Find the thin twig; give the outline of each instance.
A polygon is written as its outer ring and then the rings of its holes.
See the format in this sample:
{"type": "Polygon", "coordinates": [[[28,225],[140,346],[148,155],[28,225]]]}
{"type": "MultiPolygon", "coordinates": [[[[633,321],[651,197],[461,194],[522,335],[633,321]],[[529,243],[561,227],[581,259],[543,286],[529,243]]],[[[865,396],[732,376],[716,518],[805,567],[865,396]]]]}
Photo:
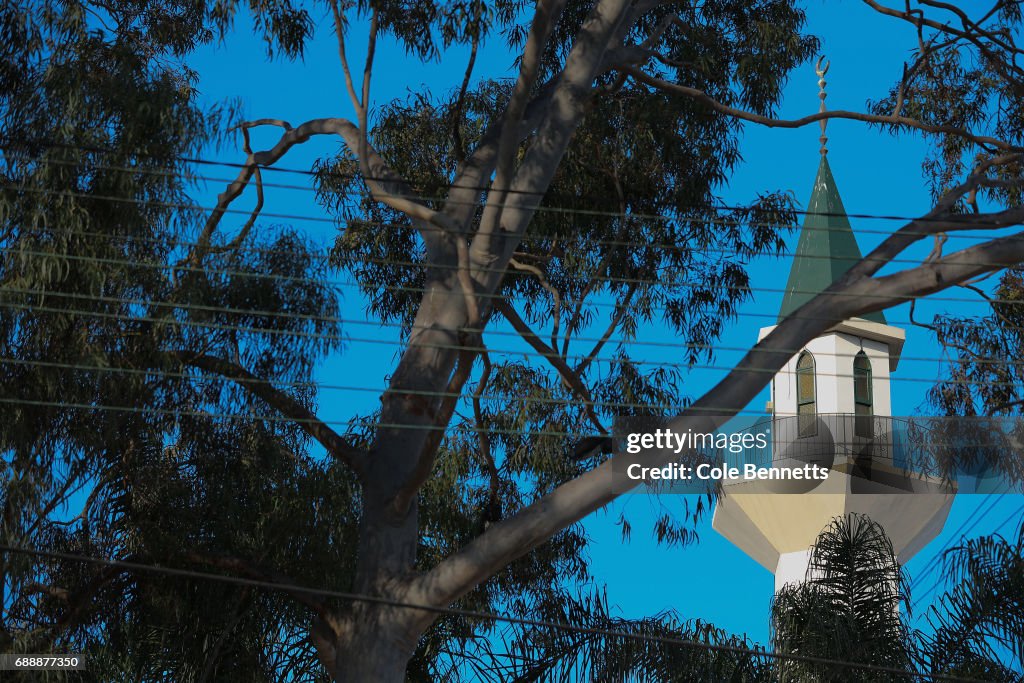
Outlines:
{"type": "Polygon", "coordinates": [[[533,274],[538,280],[542,287],[550,293],[552,298],[552,317],[551,348],[557,350],[561,316],[562,300],[559,292],[549,281],[543,271],[537,267],[519,262],[515,258],[511,258],[509,262],[511,266],[519,270],[533,274]]]}
{"type": "Polygon", "coordinates": [[[589,390],[581,378],[565,361],[558,352],[547,345],[529,326],[506,300],[499,298],[494,301],[494,308],[504,316],[521,336],[551,364],[558,373],[566,387],[576,393],[584,401],[583,406],[588,418],[602,434],[608,434],[607,430],[601,422],[594,410],[594,403],[589,390]]]}

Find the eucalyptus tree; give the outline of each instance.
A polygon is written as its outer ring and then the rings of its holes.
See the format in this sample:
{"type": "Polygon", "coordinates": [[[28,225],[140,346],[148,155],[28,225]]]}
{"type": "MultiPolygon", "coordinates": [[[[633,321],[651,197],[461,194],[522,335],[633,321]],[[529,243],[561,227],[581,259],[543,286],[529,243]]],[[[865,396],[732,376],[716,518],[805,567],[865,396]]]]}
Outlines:
{"type": "MultiPolygon", "coordinates": [[[[221,680],[319,676],[358,681],[429,677],[441,661],[457,660],[488,626],[466,616],[438,616],[450,605],[529,612],[586,572],[581,518],[612,501],[607,433],[614,415],[682,413],[675,427],[709,429],[750,401],[792,352],[836,322],[963,283],[1024,261],[1024,235],[985,238],[963,251],[944,252],[945,233],[1015,226],[1019,221],[1022,74],[1015,39],[1021,18],[1017,2],[997,2],[974,16],[939,1],[897,8],[866,0],[881,21],[903,22],[917,51],[887,91],[862,112],[827,111],[788,121],[774,115],[788,74],[818,50],[800,7],[786,0],[721,0],[692,4],[652,0],[416,2],[245,3],[272,56],[296,58],[315,31],[333,33],[338,45],[337,86],[352,101],[353,119],[318,112],[294,125],[270,111],[248,122],[198,106],[188,53],[230,30],[238,3],[156,2],[4,4],[3,100],[3,371],[4,534],[8,542],[240,574],[287,585],[327,586],[385,599],[385,603],[321,598],[294,588],[274,594],[107,569],[5,555],[3,638],[15,648],[86,644],[135,677],[221,680]],[[925,166],[937,196],[932,210],[896,230],[836,283],[788,317],[702,397],[683,396],[684,374],[635,362],[628,347],[645,325],[673,330],[691,366],[711,357],[714,342],[749,291],[745,263],[782,248],[781,234],[795,221],[788,194],[768,191],[743,208],[725,208],[716,193],[738,162],[743,125],[797,128],[839,117],[929,138],[935,152],[925,166]],[[369,316],[402,329],[402,348],[376,414],[354,416],[346,432],[320,418],[311,373],[323,358],[344,353],[339,301],[326,273],[344,272],[364,290],[369,316]],[[343,227],[325,266],[296,228],[269,228],[259,215],[275,198],[261,175],[314,137],[338,139],[344,151],[315,165],[314,186],[324,208],[343,227]],[[413,60],[429,61],[456,45],[469,49],[464,78],[455,93],[422,92],[372,111],[375,54],[381,40],[396,41],[413,60]],[[189,159],[231,129],[244,143],[238,174],[204,215],[187,206],[189,159]],[[504,323],[536,352],[531,361],[502,360],[487,350],[488,332],[504,323]],[[510,82],[474,72],[480,48],[503,40],[516,59],[510,82]],[[936,245],[924,263],[879,275],[882,268],[925,239],[936,245]],[[81,514],[69,521],[52,514],[76,487],[88,492],[81,514]],[[255,198],[255,211],[230,226],[242,196],[255,198]],[[355,31],[366,34],[357,69],[351,47],[355,31]],[[269,132],[275,140],[262,150],[251,141],[269,132]]],[[[668,519],[657,530],[670,543],[692,540],[691,530],[668,519]]]]}

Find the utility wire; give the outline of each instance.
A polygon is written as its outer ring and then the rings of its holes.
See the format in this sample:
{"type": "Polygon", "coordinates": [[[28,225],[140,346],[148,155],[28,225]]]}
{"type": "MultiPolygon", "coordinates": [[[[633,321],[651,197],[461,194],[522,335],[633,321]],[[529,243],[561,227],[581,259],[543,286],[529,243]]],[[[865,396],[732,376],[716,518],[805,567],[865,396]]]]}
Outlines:
{"type": "MultiPolygon", "coordinates": [[[[367,283],[351,280],[284,275],[218,268],[205,268],[193,266],[177,266],[124,259],[69,254],[54,252],[25,250],[16,248],[0,248],[0,252],[7,251],[17,254],[34,254],[44,257],[56,256],[63,259],[96,263],[119,264],[177,270],[266,280],[326,285],[364,289],[368,287],[367,283]]],[[[947,301],[985,305],[993,303],[1021,304],[1020,300],[989,297],[985,299],[928,296],[925,301],[947,301]]],[[[379,284],[375,289],[421,294],[432,292],[427,288],[402,285],[379,284]]],[[[779,315],[747,311],[737,311],[731,315],[738,318],[758,318],[778,320],[779,315]]],[[[29,289],[23,290],[0,285],[0,291],[18,291],[56,296],[70,295],[57,290],[42,291],[29,289]]],[[[430,268],[427,264],[397,262],[392,260],[367,258],[359,260],[387,265],[405,265],[430,268]]],[[[616,309],[620,305],[615,302],[589,301],[583,300],[583,307],[616,309]]],[[[833,319],[829,317],[800,315],[795,312],[784,317],[788,319],[825,321],[833,319]]],[[[782,291],[756,287],[724,286],[723,288],[757,293],[763,291],[775,292],[782,291]]],[[[509,296],[501,293],[490,293],[478,292],[477,298],[508,300],[509,296]]],[[[706,286],[706,283],[672,283],[672,287],[691,288],[706,286]]],[[[649,281],[594,278],[598,280],[632,283],[645,283],[652,284],[657,281],[649,281]]],[[[665,305],[644,306],[644,310],[666,312],[672,307],[665,305]]],[[[892,320],[891,325],[916,326],[920,324],[909,320],[892,320]]],[[[580,301],[567,299],[562,301],[563,307],[574,307],[580,305],[580,301]]],[[[267,311],[266,315],[281,316],[291,316],[277,311],[267,311]]],[[[1024,326],[1003,325],[1005,329],[1022,330],[1024,326]]],[[[520,275],[526,279],[531,276],[515,271],[508,271],[512,275],[520,275]]],[[[814,293],[821,293],[795,289],[786,291],[814,293]]],[[[631,341],[642,346],[647,342],[631,341]]],[[[259,309],[247,309],[259,314],[259,309]]],[[[390,326],[385,322],[381,322],[381,326],[390,326]]]]}
{"type": "MultiPolygon", "coordinates": [[[[235,270],[134,259],[120,259],[107,256],[82,255],[64,251],[52,251],[14,246],[0,247],[0,253],[32,256],[57,257],[69,260],[145,267],[176,272],[231,273],[241,277],[261,277],[267,279],[277,278],[303,282],[333,282],[329,279],[311,278],[305,276],[282,276],[271,274],[259,274],[235,270]]],[[[681,288],[706,288],[709,284],[705,281],[651,279],[594,275],[589,279],[596,282],[660,286],[666,289],[681,288]]],[[[445,271],[459,271],[460,267],[453,264],[435,264],[419,261],[356,255],[351,260],[378,265],[445,271]]],[[[754,287],[747,285],[719,285],[720,289],[743,292],[757,292],[811,294],[820,294],[821,290],[808,290],[796,288],[784,288],[754,287]]],[[[485,267],[474,269],[482,273],[498,273],[503,275],[533,279],[533,275],[510,266],[504,269],[485,267]]],[[[929,295],[926,300],[978,303],[978,298],[938,296],[929,295]]],[[[921,259],[875,259],[887,263],[904,263],[919,266],[924,263],[921,259]]],[[[286,250],[252,249],[256,253],[279,254],[295,254],[286,250]]],[[[734,250],[699,249],[699,253],[739,254],[734,250]]],[[[311,260],[330,267],[329,257],[314,256],[311,260]]],[[[503,298],[502,294],[481,292],[476,295],[481,298],[503,298]]],[[[988,298],[990,302],[1019,304],[1019,300],[988,298]]],[[[801,258],[834,260],[832,256],[809,255],[801,258]]],[[[990,265],[986,262],[960,261],[961,265],[990,265]]],[[[178,241],[178,245],[197,247],[197,243],[178,241]]],[[[658,267],[658,270],[675,269],[674,264],[658,267]]],[[[837,292],[837,296],[854,296],[848,293],[837,292]]],[[[105,237],[125,239],[125,237],[113,235],[105,237]]],[[[635,244],[622,242],[621,246],[635,244]]],[[[238,251],[250,251],[241,247],[238,251]]],[[[556,272],[555,277],[564,276],[556,272]]],[[[83,233],[72,233],[76,236],[83,233]]],[[[873,260],[865,257],[865,261],[873,260]]]]}
{"type": "MultiPolygon", "coordinates": [[[[215,383],[220,382],[233,383],[236,381],[219,375],[214,376],[198,373],[177,372],[163,369],[144,369],[121,367],[60,363],[0,357],[0,364],[19,365],[32,368],[41,367],[103,373],[117,373],[215,383]]],[[[525,404],[581,405],[582,399],[532,396],[517,396],[494,394],[481,394],[423,390],[404,390],[404,394],[437,398],[479,399],[483,401],[512,401],[525,404]]],[[[273,387],[310,388],[329,391],[364,392],[378,394],[385,392],[386,387],[355,386],[326,384],[313,381],[274,381],[263,379],[247,380],[240,383],[244,385],[265,385],[273,387]]],[[[594,400],[589,405],[606,408],[675,408],[681,411],[686,409],[685,405],[665,405],[661,404],[594,400]]]]}
{"type": "MultiPolygon", "coordinates": [[[[182,266],[180,270],[262,280],[269,280],[365,289],[367,285],[358,281],[281,275],[224,269],[182,266]]],[[[17,254],[27,254],[45,257],[56,256],[63,259],[117,265],[152,267],[157,269],[180,269],[170,264],[154,264],[150,262],[29,250],[0,248],[0,253],[7,251],[17,254]]],[[[243,313],[289,319],[303,317],[312,320],[347,322],[340,318],[255,309],[237,309],[243,313]]],[[[1020,305],[1020,300],[989,297],[985,299],[956,297],[930,297],[926,301],[949,301],[982,305],[1001,303],[1020,305]]],[[[45,291],[4,286],[0,282],[0,291],[74,298],[85,296],[73,292],[45,291]]],[[[562,300],[562,306],[566,308],[606,308],[617,310],[621,305],[616,302],[562,300]]],[[[382,284],[377,289],[421,295],[432,291],[424,287],[382,284]]],[[[735,311],[732,316],[738,318],[760,318],[779,321],[777,315],[752,311],[735,311]]],[[[820,293],[812,290],[778,290],[766,288],[727,287],[723,289],[752,292],[766,291],[770,292],[791,291],[795,293],[820,293]]],[[[606,341],[627,343],[640,346],[650,345],[662,346],[666,343],[623,338],[611,338],[606,341]]],[[[795,312],[785,317],[789,319],[832,321],[830,317],[801,315],[795,312]]],[[[499,293],[478,293],[477,297],[496,300],[508,300],[509,296],[499,293]]],[[[694,288],[705,287],[706,283],[681,282],[672,284],[681,288],[694,288]]],[[[667,312],[671,309],[669,305],[653,305],[643,310],[667,312]]],[[[922,326],[914,321],[892,320],[893,325],[922,326]]],[[[402,323],[373,322],[380,327],[406,327],[402,323]]],[[[726,348],[719,345],[703,345],[695,343],[687,346],[693,348],[708,346],[717,349],[726,348]]],[[[621,281],[631,284],[643,283],[656,284],[656,281],[626,280],[621,281]]],[[[598,338],[585,338],[573,336],[572,341],[598,341],[598,338]]],[[[1004,329],[1022,330],[1024,326],[1003,325],[1004,329]]],[[[170,304],[163,304],[186,309],[194,304],[170,304]]],[[[140,299],[134,303],[146,305],[159,303],[140,299]]],[[[396,265],[396,261],[380,260],[381,264],[396,265]]],[[[352,321],[353,324],[371,324],[371,321],[352,321]]],[[[223,307],[211,307],[220,310],[230,310],[223,307]]],[[[98,297],[88,296],[90,300],[98,297]]],[[[498,331],[494,334],[506,334],[498,331]]]]}
{"type": "MultiPolygon", "coordinates": [[[[0,187],[0,191],[7,190],[54,196],[79,198],[91,201],[105,201],[183,210],[204,214],[212,212],[214,208],[186,202],[177,202],[106,195],[95,195],[78,191],[18,186],[9,183],[0,187]]],[[[646,216],[646,218],[685,223],[720,225],[774,227],[776,223],[708,217],[681,217],[672,219],[658,216],[646,216]]],[[[260,211],[257,217],[338,225],[339,219],[331,217],[288,214],[260,211]]],[[[360,221],[368,224],[406,230],[419,230],[415,225],[402,223],[389,223],[378,221],[360,221]]],[[[617,243],[633,246],[651,246],[648,242],[596,240],[595,244],[613,246],[617,243]]],[[[254,215],[254,210],[233,208],[229,206],[219,209],[225,214],[243,215],[248,218],[254,215]]],[[[599,214],[632,219],[644,218],[644,214],[626,214],[607,212],[595,212],[599,214]]],[[[969,238],[979,241],[986,241],[1002,237],[998,235],[970,235],[969,238]]],[[[676,244],[665,244],[654,243],[653,247],[682,250],[687,247],[676,244]]],[[[476,234],[476,230],[458,230],[446,232],[469,237],[476,234]]],[[[829,232],[839,230],[835,228],[809,226],[801,229],[829,232]]],[[[565,209],[562,213],[590,215],[593,211],[565,209]]],[[[935,233],[926,232],[916,233],[903,233],[923,237],[934,237],[935,233]]],[[[948,219],[937,222],[947,225],[956,222],[948,219]]],[[[549,208],[538,207],[537,212],[553,211],[549,208]]],[[[873,231],[888,236],[894,231],[873,231]]],[[[957,231],[951,231],[953,235],[966,236],[957,231]]],[[[1012,225],[996,229],[1010,229],[1012,225]]],[[[788,231],[791,226],[781,226],[788,231]]]]}
{"type": "MultiPolygon", "coordinates": [[[[353,342],[405,348],[406,344],[402,340],[358,337],[342,334],[307,332],[303,330],[283,330],[192,320],[181,320],[77,309],[52,307],[0,301],[0,307],[34,313],[59,314],[65,315],[69,314],[131,322],[157,323],[171,327],[180,327],[230,331],[277,337],[314,339],[318,341],[353,342]]],[[[514,357],[547,358],[547,355],[532,349],[508,349],[484,347],[467,344],[417,342],[424,348],[478,352],[485,349],[488,353],[514,357]]],[[[629,358],[625,360],[634,365],[654,365],[660,367],[690,370],[706,370],[731,371],[736,367],[705,363],[670,362],[661,360],[629,358]]],[[[941,380],[929,377],[916,377],[890,376],[889,382],[935,383],[939,381],[950,384],[997,386],[1019,386],[1018,382],[1011,381],[941,380]]],[[[594,361],[620,365],[624,360],[615,357],[595,356],[594,361]]],[[[777,371],[761,368],[744,368],[744,372],[777,375],[777,371]]],[[[852,373],[817,373],[821,377],[848,378],[855,377],[852,373]]],[[[584,359],[588,357],[582,354],[569,354],[561,359],[584,359]]],[[[166,304],[179,308],[186,308],[181,305],[166,304]]]]}
{"type": "MultiPolygon", "coordinates": [[[[969,521],[970,517],[961,526],[949,539],[937,553],[929,569],[940,567],[946,553],[951,547],[954,542],[962,542],[964,537],[974,529],[994,508],[1000,494],[992,494],[992,500],[987,510],[979,515],[969,527],[961,533],[964,526],[969,521]]],[[[914,602],[915,607],[926,596],[934,594],[941,583],[946,578],[940,573],[933,584],[919,597],[914,602]]],[[[1002,523],[996,525],[995,530],[1003,529],[1011,520],[1024,512],[1024,504],[1008,516],[1002,523]]],[[[919,581],[923,582],[926,575],[932,572],[928,572],[920,577],[919,581]]],[[[911,591],[915,590],[912,583],[911,591]]],[[[976,510],[980,510],[980,506],[976,510]]]]}
{"type": "MultiPolygon", "coordinates": [[[[910,585],[912,595],[941,564],[942,556],[952,543],[958,541],[976,525],[978,521],[986,516],[999,500],[995,494],[991,494],[975,508],[935,553],[932,560],[921,574],[913,578],[910,585]],[[983,511],[987,503],[988,508],[983,511]]],[[[913,603],[915,608],[924,596],[918,596],[913,603]]]]}
{"type": "MultiPolygon", "coordinates": [[[[386,387],[341,385],[311,381],[281,381],[258,378],[237,380],[219,375],[212,376],[201,372],[182,372],[158,368],[140,368],[55,362],[7,357],[0,357],[0,365],[16,365],[31,368],[48,368],[78,371],[86,373],[110,373],[214,383],[222,382],[249,385],[263,385],[279,388],[313,388],[324,391],[361,392],[380,394],[386,392],[386,387]]],[[[577,397],[566,398],[491,394],[484,393],[478,396],[473,392],[459,392],[424,390],[403,390],[404,394],[435,398],[453,398],[464,399],[477,398],[484,401],[512,401],[525,404],[580,405],[585,402],[577,397]]],[[[609,401],[595,399],[585,404],[606,408],[649,408],[687,410],[687,404],[675,404],[609,401]]],[[[753,414],[762,415],[760,411],[753,411],[753,414]]]]}
{"type": "MultiPolygon", "coordinates": [[[[290,417],[249,412],[241,413],[230,413],[218,411],[174,409],[132,406],[116,406],[94,403],[80,403],[65,401],[49,401],[19,398],[0,398],[0,404],[55,408],[59,409],[165,415],[176,417],[198,417],[212,419],[247,420],[264,420],[270,422],[293,424],[314,424],[328,426],[345,426],[362,425],[380,429],[435,431],[475,434],[502,434],[525,437],[553,437],[575,439],[595,437],[594,431],[578,432],[545,429],[513,429],[489,426],[485,427],[462,425],[405,424],[368,421],[360,418],[342,420],[290,417]]],[[[704,407],[701,414],[709,414],[711,407],[704,407]]],[[[744,414],[744,411],[731,411],[730,415],[744,414]]],[[[751,413],[764,418],[764,413],[751,413]]]]}
{"type": "MultiPolygon", "coordinates": [[[[405,331],[408,327],[402,323],[324,315],[296,313],[263,309],[238,308],[190,303],[127,298],[11,287],[0,287],[0,291],[56,299],[64,298],[89,301],[98,301],[127,306],[143,306],[209,313],[221,313],[231,316],[247,317],[252,316],[291,321],[295,320],[308,322],[358,326],[379,329],[393,328],[405,331]]],[[[639,347],[702,349],[707,351],[756,352],[760,350],[755,346],[729,346],[712,343],[686,342],[663,342],[637,339],[630,337],[608,337],[571,336],[571,342],[617,344],[639,347]]],[[[488,328],[484,331],[488,336],[507,337],[522,339],[522,335],[517,331],[488,328]]],[[[1024,361],[989,359],[977,359],[977,364],[1024,365],[1024,361]]],[[[942,357],[900,355],[900,359],[927,362],[938,362],[946,359],[942,357]]],[[[794,354],[803,351],[805,347],[775,348],[771,353],[786,352],[794,354]]],[[[474,334],[482,331],[469,327],[461,327],[451,330],[458,333],[474,334]]],[[[268,328],[250,326],[243,329],[256,334],[268,328]]],[[[859,354],[838,352],[834,356],[842,358],[854,358],[859,354]]],[[[570,355],[563,357],[585,359],[589,355],[570,355]]],[[[82,313],[79,309],[69,309],[68,313],[82,313]]],[[[605,356],[593,360],[609,360],[605,356]]],[[[532,350],[530,354],[545,355],[532,350]]],[[[516,353],[508,349],[506,353],[516,353]]],[[[457,347],[463,349],[472,347],[457,347]]]]}
{"type": "MultiPolygon", "coordinates": [[[[898,668],[793,654],[729,645],[721,645],[664,636],[631,633],[545,620],[516,617],[503,614],[415,603],[377,596],[254,579],[233,575],[211,573],[152,564],[102,558],[77,554],[0,544],[0,552],[4,552],[111,567],[138,573],[146,572],[191,579],[212,581],[277,591],[392,607],[425,611],[437,614],[457,616],[475,620],[499,622],[528,627],[560,630],[590,635],[658,643],[722,652],[816,664],[835,665],[861,670],[897,674],[904,678],[912,673],[898,668]]],[[[922,672],[917,674],[935,680],[969,682],[976,680],[937,673],[922,672]]]]}
{"type": "MultiPolygon", "coordinates": [[[[857,213],[812,212],[793,208],[781,211],[801,215],[814,215],[826,217],[842,217],[860,219],[949,223],[948,219],[929,218],[925,216],[915,216],[857,213]]],[[[343,173],[335,171],[315,171],[269,165],[256,165],[260,170],[315,177],[329,177],[352,180],[364,179],[369,181],[390,182],[392,178],[343,173]]],[[[569,207],[538,206],[536,210],[614,217],[623,217],[622,212],[592,210],[569,207]]],[[[181,156],[175,156],[174,159],[187,163],[242,169],[250,168],[248,164],[181,156]]],[[[50,143],[46,146],[104,153],[120,153],[116,150],[106,150],[102,148],[70,145],[61,143],[50,143]]],[[[453,202],[445,196],[414,195],[390,195],[408,199],[437,202],[453,202]]],[[[688,217],[672,218],[657,214],[629,213],[626,217],[651,220],[688,220],[688,217]]],[[[122,167],[110,166],[108,170],[119,170],[131,173],[149,173],[162,175],[161,171],[135,167],[122,167]]],[[[504,192],[509,195],[546,196],[548,191],[519,190],[510,188],[504,192]]],[[[743,211],[752,210],[752,206],[741,206],[721,204],[711,208],[726,210],[743,211]]],[[[482,193],[491,190],[490,186],[470,186],[460,185],[458,189],[470,189],[482,193]]],[[[69,161],[49,158],[39,162],[77,165],[73,160],[69,161]]],[[[992,236],[950,235],[961,238],[987,240],[992,236]]],[[[280,186],[286,189],[316,190],[307,186],[294,186],[280,186]]],[[[217,182],[234,183],[236,179],[200,179],[217,182]]],[[[865,233],[891,234],[891,231],[858,230],[865,233]]],[[[485,205],[500,206],[484,200],[471,204],[481,206],[485,205]]],[[[7,144],[0,149],[11,149],[27,146],[7,144]]],[[[838,230],[834,228],[815,228],[811,230],[838,230]]],[[[919,236],[933,236],[932,232],[924,232],[919,236]]],[[[696,218],[697,222],[709,222],[704,219],[696,218]]],[[[167,166],[170,175],[174,170],[167,166]]],[[[264,183],[265,187],[272,186],[264,183]]]]}
{"type": "MultiPolygon", "coordinates": [[[[177,417],[182,416],[237,420],[252,420],[257,419],[272,422],[294,424],[314,424],[330,426],[350,426],[367,424],[364,420],[356,418],[349,420],[334,420],[311,418],[293,418],[280,415],[214,412],[199,410],[167,409],[132,406],[115,406],[92,403],[80,403],[61,401],[47,401],[18,398],[13,399],[0,397],[0,403],[21,406],[49,407],[61,409],[167,415],[177,417]]],[[[479,433],[570,438],[592,437],[594,433],[577,433],[553,430],[531,430],[488,427],[417,425],[377,422],[372,422],[371,427],[386,429],[408,429],[428,431],[448,431],[475,434],[479,433]]]]}
{"type": "MultiPolygon", "coordinates": [[[[0,283],[0,293],[7,292],[45,297],[81,299],[136,305],[171,307],[184,310],[198,310],[292,320],[304,320],[379,327],[406,329],[404,324],[320,315],[252,308],[245,309],[197,304],[84,294],[69,292],[5,286],[0,283]]],[[[624,337],[592,337],[572,336],[571,341],[617,343],[640,346],[701,348],[719,350],[748,351],[751,347],[729,347],[716,344],[657,342],[624,337]]],[[[315,278],[284,276],[247,271],[236,271],[191,267],[187,270],[211,274],[242,275],[256,279],[293,281],[312,284],[329,284],[339,287],[363,288],[363,283],[343,280],[319,280],[315,278]]],[[[60,258],[106,263],[149,266],[147,262],[63,254],[60,258]]],[[[399,285],[381,285],[379,289],[420,294],[429,292],[428,288],[399,285]]],[[[1001,300],[955,299],[936,298],[933,300],[952,300],[986,305],[1001,300]]],[[[585,306],[619,309],[619,303],[593,301],[585,306]]],[[[487,329],[488,335],[520,337],[518,332],[487,329]]],[[[778,317],[773,315],[736,311],[735,317],[778,317]]],[[[482,293],[477,296],[498,300],[508,300],[508,296],[498,293],[490,294],[482,293]]],[[[786,319],[828,320],[832,318],[791,315],[786,319]]],[[[44,256],[54,255],[53,253],[24,250],[13,250],[20,254],[26,253],[44,256]]],[[[942,358],[901,356],[905,359],[933,361],[942,358]]],[[[563,307],[575,307],[579,302],[570,300],[561,302],[563,307]]],[[[668,311],[670,306],[651,306],[651,310],[668,311]]],[[[477,328],[457,328],[458,332],[478,332],[477,328]]],[[[1024,326],[1004,326],[1004,329],[1024,329],[1024,326]]],[[[702,283],[685,283],[689,287],[700,287],[702,283]]],[[[1020,304],[1019,300],[1007,299],[1006,303],[1020,304]]],[[[170,265],[157,265],[156,268],[174,268],[170,265]]],[[[920,325],[907,320],[906,325],[920,325]]],[[[752,289],[748,291],[782,291],[752,289]]],[[[997,361],[981,359],[981,363],[997,361]]],[[[791,350],[796,354],[803,348],[791,350]]],[[[791,290],[798,293],[805,290],[791,290]]]]}
{"type": "MultiPolygon", "coordinates": [[[[167,238],[105,232],[75,230],[62,233],[47,227],[21,228],[18,235],[35,235],[56,237],[62,235],[96,237],[106,240],[116,240],[155,243],[159,245],[187,247],[199,246],[198,242],[172,237],[167,238]]],[[[658,249],[662,251],[683,251],[692,253],[734,255],[745,259],[751,256],[782,258],[784,254],[765,251],[757,254],[743,255],[736,249],[725,249],[708,246],[693,247],[678,243],[660,243],[647,240],[610,240],[593,240],[593,245],[631,247],[639,249],[658,249]]],[[[231,246],[232,252],[246,252],[275,255],[292,255],[294,251],[251,245],[231,246]]],[[[416,230],[412,225],[378,220],[358,219],[360,225],[408,230],[416,230]]],[[[310,220],[322,222],[322,217],[286,214],[274,214],[274,216],[301,221],[310,220]]],[[[884,259],[884,263],[895,263],[922,264],[921,259],[895,257],[890,259],[884,259]]],[[[479,272],[508,273],[522,273],[513,268],[499,269],[480,266],[479,272]]],[[[448,264],[429,265],[421,261],[397,263],[421,267],[454,268],[448,264]]],[[[996,239],[1001,236],[979,236],[954,233],[948,237],[978,238],[985,240],[996,239]]],[[[807,254],[801,257],[815,260],[836,260],[832,255],[807,254]]],[[[756,223],[731,221],[715,221],[726,225],[756,225],[756,223]]],[[[321,263],[329,262],[329,256],[312,254],[313,259],[321,263]]],[[[333,248],[329,244],[312,242],[317,249],[328,250],[333,248]]],[[[829,231],[838,230],[833,228],[807,228],[811,230],[829,231]]],[[[862,260],[869,262],[882,259],[873,259],[866,255],[862,260]]],[[[196,207],[205,211],[213,211],[207,207],[196,207]]],[[[92,197],[77,192],[75,196],[92,197]]],[[[237,210],[238,213],[252,214],[243,210],[237,210]]],[[[979,265],[974,262],[966,262],[971,265],[979,265]]],[[[7,248],[18,250],[18,246],[7,248]]],[[[534,258],[548,258],[534,255],[534,258]]]]}

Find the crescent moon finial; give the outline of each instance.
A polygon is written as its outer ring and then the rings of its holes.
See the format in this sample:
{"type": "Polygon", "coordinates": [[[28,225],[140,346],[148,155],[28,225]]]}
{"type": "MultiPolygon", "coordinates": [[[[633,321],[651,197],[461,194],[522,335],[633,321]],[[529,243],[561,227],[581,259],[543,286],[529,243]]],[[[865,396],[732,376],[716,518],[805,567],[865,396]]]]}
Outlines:
{"type": "Polygon", "coordinates": [[[825,59],[825,55],[821,55],[817,60],[815,66],[815,70],[816,74],[820,77],[824,77],[827,73],[829,69],[830,65],[830,59],[825,65],[822,69],[822,63],[825,59]]]}

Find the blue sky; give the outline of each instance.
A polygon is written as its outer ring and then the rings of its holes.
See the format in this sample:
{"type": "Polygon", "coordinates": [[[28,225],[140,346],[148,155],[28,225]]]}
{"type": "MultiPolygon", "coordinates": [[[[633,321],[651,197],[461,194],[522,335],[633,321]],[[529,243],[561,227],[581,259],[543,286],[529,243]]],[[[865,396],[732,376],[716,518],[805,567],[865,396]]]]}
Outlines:
{"type": "MultiPolygon", "coordinates": [[[[650,615],[671,607],[687,618],[701,618],[766,644],[768,638],[768,609],[774,578],[710,528],[710,514],[700,528],[700,544],[683,549],[660,548],[650,534],[660,501],[631,495],[585,521],[592,540],[592,572],[597,580],[607,585],[609,600],[626,616],[650,615]],[[623,545],[616,521],[624,508],[634,528],[630,544],[623,545]]],[[[244,17],[223,45],[203,49],[191,65],[200,73],[200,88],[209,102],[239,97],[247,118],[274,117],[296,123],[321,116],[354,116],[341,79],[336,43],[325,16],[302,63],[266,62],[263,43],[251,35],[244,17]]],[[[882,95],[917,42],[911,26],[880,18],[856,0],[816,0],[808,3],[809,31],[822,38],[822,50],[831,62],[827,103],[830,109],[864,110],[866,99],[882,95]]],[[[830,163],[848,213],[912,216],[928,211],[930,201],[919,167],[925,150],[921,141],[911,136],[897,139],[859,123],[836,121],[828,125],[830,163]]],[[[792,190],[800,203],[806,203],[818,163],[818,126],[795,130],[779,130],[748,126],[741,147],[744,160],[721,193],[727,203],[745,203],[766,190],[792,190]]],[[[321,394],[321,417],[339,421],[374,408],[395,359],[394,331],[359,327],[347,328],[352,337],[377,339],[382,343],[352,342],[346,353],[320,369],[321,382],[363,387],[366,391],[332,391],[321,394]]],[[[789,258],[762,260],[751,265],[752,285],[756,293],[724,337],[712,368],[695,371],[687,381],[692,396],[709,387],[757,338],[757,332],[779,309],[789,258]]],[[[1021,515],[1022,496],[962,496],[957,499],[943,534],[907,565],[911,577],[925,576],[914,595],[925,599],[915,610],[915,619],[923,615],[927,589],[944,574],[931,566],[937,551],[954,543],[959,533],[984,534],[1021,515]]],[[[373,101],[378,105],[426,86],[438,93],[458,86],[465,66],[466,51],[454,50],[437,63],[422,65],[386,41],[379,47],[374,74],[373,101]]],[[[926,331],[908,328],[904,359],[893,379],[893,414],[918,413],[929,385],[941,374],[940,352],[926,331]]],[[[790,80],[779,115],[797,117],[818,110],[817,79],[810,64],[790,80]]],[[[324,216],[309,192],[268,188],[265,212],[324,216]]],[[[495,39],[482,48],[475,74],[495,78],[510,75],[512,55],[495,39]]],[[[919,307],[922,318],[934,312],[981,313],[985,309],[966,292],[954,290],[919,307]]],[[[278,165],[307,170],[314,159],[337,149],[337,142],[324,139],[295,148],[278,165]]],[[[853,219],[862,251],[867,251],[901,223],[890,220],[853,219]]],[[[334,238],[333,228],[324,222],[301,225],[310,236],[326,244],[334,238]]],[[[362,302],[353,289],[345,289],[344,315],[362,318],[362,302]]],[[[889,323],[909,328],[906,305],[886,312],[889,323]]],[[[350,58],[361,64],[364,46],[355,30],[349,42],[350,58]]],[[[206,156],[240,162],[242,153],[224,149],[206,156]]],[[[643,357],[673,358],[671,348],[638,352],[643,357]]],[[[274,129],[254,135],[254,148],[275,139],[274,129]]],[[[301,176],[268,176],[267,181],[302,184],[301,176]]],[[[672,342],[665,331],[650,330],[649,341],[672,342]]],[[[222,186],[213,182],[201,199],[208,204],[222,186]]],[[[766,393],[751,403],[752,410],[763,407],[766,393]]],[[[948,249],[970,244],[953,238],[948,249]]],[[[228,170],[206,173],[228,178],[228,170]]],[[[923,257],[930,245],[910,255],[923,257]]],[[[504,336],[496,346],[511,344],[504,336]]]]}

